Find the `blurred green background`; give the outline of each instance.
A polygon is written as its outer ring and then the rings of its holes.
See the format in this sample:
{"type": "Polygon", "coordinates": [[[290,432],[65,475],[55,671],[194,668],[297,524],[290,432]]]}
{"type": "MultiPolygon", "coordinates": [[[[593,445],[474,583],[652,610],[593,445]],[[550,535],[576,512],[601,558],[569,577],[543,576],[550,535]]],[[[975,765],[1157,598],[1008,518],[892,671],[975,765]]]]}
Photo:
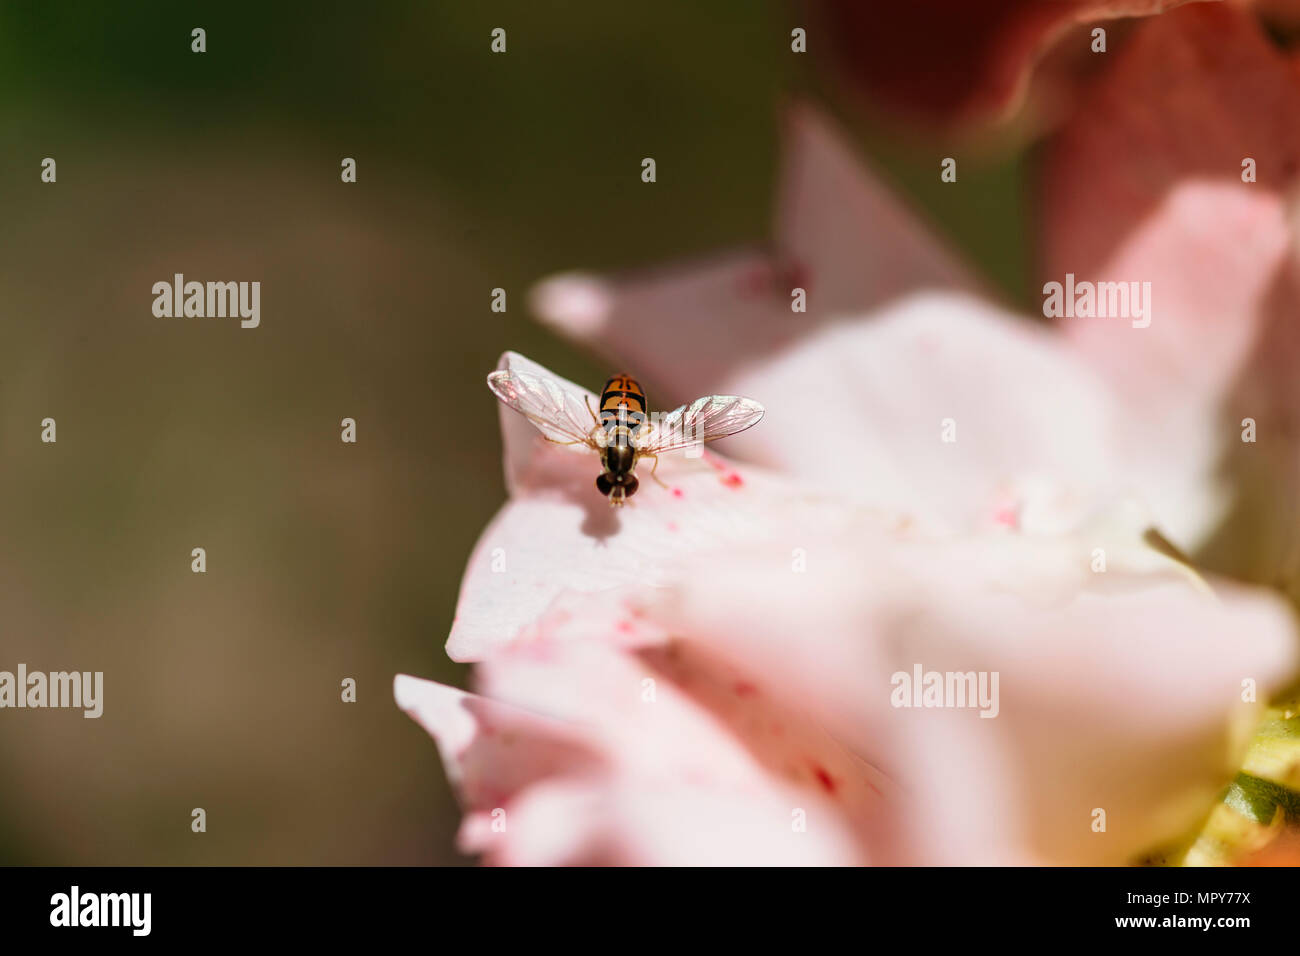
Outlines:
{"type": "MultiPolygon", "coordinates": [[[[527,287],[554,270],[620,270],[767,239],[778,160],[777,105],[791,94],[827,99],[814,58],[789,52],[799,10],[785,3],[706,1],[660,5],[387,2],[302,8],[264,3],[4,3],[0,22],[0,669],[104,670],[105,714],[97,721],[66,710],[0,712],[0,862],[52,864],[401,864],[454,862],[458,813],[431,740],[393,705],[390,682],[397,671],[465,685],[469,675],[442,652],[463,569],[474,541],[503,500],[495,404],[482,382],[503,349],[517,349],[580,381],[598,383],[610,370],[556,340],[527,317],[527,287]],[[193,279],[262,281],[262,327],[245,331],[232,319],[155,319],[151,286],[178,271],[193,279]],[[657,158],[658,183],[640,182],[641,157],[657,158]],[[358,444],[339,442],[343,417],[358,420],[358,444]],[[340,183],[342,157],[357,158],[358,183],[340,183]],[[358,680],[358,703],[339,702],[342,678],[358,680]],[[40,421],[57,419],[58,444],[40,443],[40,421]],[[492,28],[507,29],[508,53],[489,52],[492,28]],[[207,574],[191,573],[191,548],[207,548],[207,574]],[[208,833],[190,832],[191,808],[206,808],[208,833]],[[507,289],[508,313],[490,311],[491,289],[507,289]],[[39,182],[45,156],[57,159],[57,184],[39,182]],[[207,30],[207,53],[191,53],[191,28],[207,30]]],[[[962,190],[942,188],[933,145],[903,142],[857,123],[851,134],[1012,302],[1027,302],[1021,156],[962,163],[962,190]]]]}

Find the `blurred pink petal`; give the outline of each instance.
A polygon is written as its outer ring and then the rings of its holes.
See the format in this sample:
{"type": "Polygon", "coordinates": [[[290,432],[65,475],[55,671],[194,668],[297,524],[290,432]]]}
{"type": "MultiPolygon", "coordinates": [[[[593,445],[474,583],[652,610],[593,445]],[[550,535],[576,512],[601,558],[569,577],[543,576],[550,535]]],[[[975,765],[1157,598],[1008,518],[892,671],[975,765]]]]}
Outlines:
{"type": "Polygon", "coordinates": [[[903,298],[875,311],[868,320],[836,324],[810,334],[768,362],[737,374],[726,385],[764,396],[769,410],[762,428],[730,440],[730,447],[745,458],[886,509],[940,515],[951,528],[991,527],[1000,523],[1023,530],[1055,529],[1080,519],[1114,492],[1123,472],[1118,443],[1122,422],[1108,390],[1097,375],[1063,349],[1049,333],[968,295],[932,293],[903,298]]]}
{"type": "Polygon", "coordinates": [[[875,855],[882,862],[957,864],[1025,862],[1119,864],[1194,823],[1234,772],[1228,728],[1250,723],[1255,707],[1242,703],[1242,680],[1256,681],[1261,699],[1293,675],[1297,660],[1295,625],[1280,599],[1223,586],[1212,599],[1173,576],[1126,575],[1122,570],[1093,575],[1094,585],[1046,603],[1031,578],[1005,572],[1031,568],[1044,558],[1040,542],[1010,536],[972,540],[967,546],[918,541],[852,549],[808,538],[808,571],[800,575],[774,569],[777,554],[754,549],[744,558],[702,556],[683,567],[671,600],[657,605],[663,624],[747,671],[784,700],[813,702],[814,714],[839,739],[894,777],[910,798],[889,806],[896,815],[875,855]],[[929,671],[999,673],[997,716],[984,720],[976,710],[891,707],[891,675],[919,666],[929,671]],[[1106,811],[1106,832],[1090,828],[1096,807],[1106,811]]]}
{"type": "Polygon", "coordinates": [[[1133,395],[1175,406],[1192,388],[1220,393],[1232,384],[1261,334],[1268,296],[1293,257],[1291,226],[1283,201],[1300,167],[1300,84],[1248,12],[1235,6],[1193,6],[1144,25],[1093,89],[1072,123],[1051,142],[1043,182],[1044,275],[1057,280],[1072,271],[1079,280],[1151,280],[1156,311],[1150,328],[1084,318],[1063,319],[1065,329],[1133,395]],[[1248,157],[1256,161],[1258,182],[1242,183],[1242,162],[1248,157]]]}
{"type": "Polygon", "coordinates": [[[1230,522],[1215,539],[1216,564],[1253,579],[1276,580],[1300,577],[1295,538],[1294,488],[1300,476],[1300,329],[1296,317],[1300,302],[1293,191],[1300,166],[1300,71],[1266,37],[1249,9],[1230,5],[1197,5],[1144,24],[1084,101],[1074,121],[1050,144],[1043,183],[1044,278],[1059,281],[1070,271],[1078,280],[1151,282],[1152,320],[1148,329],[1100,319],[1064,319],[1065,332],[1108,378],[1136,420],[1179,454],[1189,473],[1212,468],[1238,492],[1230,522]],[[1255,421],[1257,443],[1245,443],[1240,438],[1246,417],[1255,421]],[[1243,182],[1243,161],[1254,160],[1257,182],[1243,182]]]}
{"type": "MultiPolygon", "coordinates": [[[[811,321],[849,317],[921,289],[980,291],[981,283],[904,201],[866,165],[842,134],[816,107],[795,101],[783,113],[782,140],[785,150],[775,226],[775,244],[786,271],[781,277],[808,286],[811,321]]],[[[807,327],[810,316],[786,317],[807,327]]],[[[789,288],[773,290],[783,294],[789,313],[789,288]]]]}
{"type": "Polygon", "coordinates": [[[831,322],[920,289],[977,288],[977,283],[892,192],[873,177],[817,109],[796,103],[785,113],[783,173],[773,250],[739,250],[702,263],[660,269],[612,280],[581,274],[559,275],[536,286],[531,305],[540,318],[564,334],[617,356],[631,367],[644,370],[682,402],[714,391],[748,365],[767,361],[781,349],[831,322]],[[807,291],[807,313],[791,312],[792,288],[807,291]]]}
{"type": "Polygon", "coordinates": [[[529,713],[453,688],[405,675],[395,677],[394,694],[397,704],[436,739],[447,773],[468,808],[492,808],[529,783],[561,772],[580,773],[596,765],[598,759],[581,737],[561,725],[529,713]]]}
{"type": "Polygon", "coordinates": [[[449,689],[399,677],[398,701],[438,739],[450,777],[459,782],[467,813],[461,836],[464,850],[487,853],[489,862],[530,865],[577,863],[690,864],[841,864],[865,861],[867,838],[892,785],[801,714],[735,677],[731,671],[672,645],[636,652],[567,636],[558,644],[544,636],[497,656],[479,671],[485,693],[510,705],[464,694],[459,704],[478,718],[471,725],[454,710],[420,701],[422,697],[449,695],[449,689]],[[466,786],[471,767],[493,774],[494,789],[466,786]],[[582,751],[557,749],[556,739],[584,743],[582,751]],[[505,759],[525,756],[527,773],[505,759]],[[532,757],[526,749],[541,749],[550,759],[532,757]],[[551,740],[535,732],[548,727],[551,740]]]}

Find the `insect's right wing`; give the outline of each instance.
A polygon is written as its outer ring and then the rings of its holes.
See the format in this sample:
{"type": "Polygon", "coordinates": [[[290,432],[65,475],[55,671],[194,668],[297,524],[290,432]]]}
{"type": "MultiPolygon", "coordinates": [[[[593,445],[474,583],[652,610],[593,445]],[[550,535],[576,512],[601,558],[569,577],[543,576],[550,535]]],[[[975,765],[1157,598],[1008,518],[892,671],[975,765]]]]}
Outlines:
{"type": "Polygon", "coordinates": [[[713,395],[703,397],[688,405],[682,406],[654,421],[644,440],[638,443],[638,450],[644,454],[656,454],[690,447],[738,433],[757,424],[764,414],[765,408],[757,401],[737,396],[713,395]]]}
{"type": "Polygon", "coordinates": [[[529,420],[547,439],[562,443],[581,443],[595,448],[592,432],[595,426],[585,392],[569,383],[515,369],[499,369],[489,374],[486,383],[500,401],[529,420]]]}

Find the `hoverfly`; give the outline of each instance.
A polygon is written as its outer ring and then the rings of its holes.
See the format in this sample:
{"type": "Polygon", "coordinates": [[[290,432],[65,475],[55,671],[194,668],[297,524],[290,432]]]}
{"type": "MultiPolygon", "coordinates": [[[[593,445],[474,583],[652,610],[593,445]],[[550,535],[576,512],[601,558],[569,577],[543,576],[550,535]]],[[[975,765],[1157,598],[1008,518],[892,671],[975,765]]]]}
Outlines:
{"type": "Polygon", "coordinates": [[[620,373],[607,379],[595,408],[592,404],[593,396],[567,382],[513,367],[490,372],[486,383],[500,401],[529,420],[547,440],[560,445],[584,445],[599,455],[603,471],[596,478],[597,489],[615,506],[622,506],[640,487],[634,471],[640,458],[654,458],[653,476],[661,453],[687,448],[741,432],[757,423],[765,413],[762,404],[748,398],[720,395],[705,396],[667,413],[649,414],[644,390],[633,377],[620,373]]]}

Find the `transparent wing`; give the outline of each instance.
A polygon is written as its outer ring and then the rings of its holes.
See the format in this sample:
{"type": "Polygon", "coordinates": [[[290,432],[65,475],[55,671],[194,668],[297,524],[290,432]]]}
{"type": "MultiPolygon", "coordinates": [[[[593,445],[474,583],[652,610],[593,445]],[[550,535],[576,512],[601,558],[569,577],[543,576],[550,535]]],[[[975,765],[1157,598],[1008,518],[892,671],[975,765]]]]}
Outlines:
{"type": "Polygon", "coordinates": [[[690,404],[658,417],[652,416],[648,429],[636,443],[638,451],[648,454],[655,454],[684,448],[735,434],[753,426],[762,418],[765,410],[761,404],[751,399],[734,396],[713,395],[700,398],[690,404]]]}
{"type": "Polygon", "coordinates": [[[491,372],[487,378],[488,386],[501,402],[525,417],[549,440],[565,443],[581,443],[595,447],[591,432],[595,426],[585,393],[569,383],[562,383],[552,378],[511,369],[504,369],[491,372]]]}

